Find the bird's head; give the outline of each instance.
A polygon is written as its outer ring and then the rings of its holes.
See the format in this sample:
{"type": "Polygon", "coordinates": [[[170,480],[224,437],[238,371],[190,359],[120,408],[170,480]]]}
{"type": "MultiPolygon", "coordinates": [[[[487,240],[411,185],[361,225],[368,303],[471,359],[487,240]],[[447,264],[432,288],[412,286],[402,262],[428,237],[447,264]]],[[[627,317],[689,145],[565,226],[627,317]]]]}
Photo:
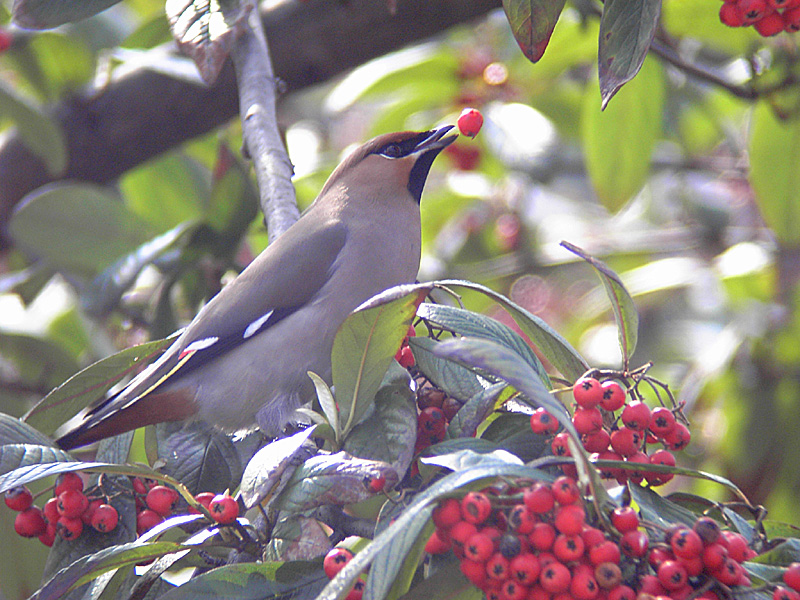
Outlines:
{"type": "Polygon", "coordinates": [[[424,185],[431,166],[438,153],[456,139],[457,135],[447,135],[454,127],[450,125],[433,130],[422,132],[413,132],[409,131],[385,134],[371,140],[352,152],[331,175],[320,196],[332,185],[342,184],[350,188],[357,186],[379,190],[406,189],[413,199],[419,204],[424,185]]]}

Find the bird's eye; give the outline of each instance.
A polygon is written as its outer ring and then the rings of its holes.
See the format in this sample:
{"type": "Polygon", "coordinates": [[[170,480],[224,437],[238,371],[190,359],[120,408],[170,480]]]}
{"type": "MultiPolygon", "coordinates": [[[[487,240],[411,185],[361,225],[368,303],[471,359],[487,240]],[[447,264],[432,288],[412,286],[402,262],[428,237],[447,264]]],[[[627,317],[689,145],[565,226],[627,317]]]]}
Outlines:
{"type": "Polygon", "coordinates": [[[399,158],[402,154],[402,150],[400,146],[396,144],[389,144],[381,150],[381,155],[382,155],[388,158],[399,158]]]}

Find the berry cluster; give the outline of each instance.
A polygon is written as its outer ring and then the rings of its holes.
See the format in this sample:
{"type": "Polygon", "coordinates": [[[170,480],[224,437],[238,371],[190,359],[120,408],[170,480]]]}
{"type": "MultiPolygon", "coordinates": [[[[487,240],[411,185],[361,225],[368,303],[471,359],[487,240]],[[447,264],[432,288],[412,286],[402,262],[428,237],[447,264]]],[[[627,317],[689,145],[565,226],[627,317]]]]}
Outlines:
{"type": "MultiPolygon", "coordinates": [[[[575,405],[571,421],[580,436],[584,448],[600,460],[626,461],[643,465],[642,470],[606,469],[601,471],[601,477],[616,480],[621,483],[628,481],[639,483],[646,479],[651,486],[662,485],[672,479],[672,474],[649,471],[644,466],[654,464],[676,466],[673,451],[681,450],[687,446],[691,437],[689,429],[675,417],[681,410],[662,406],[652,409],[640,399],[628,400],[628,394],[616,380],[611,379],[601,382],[597,378],[585,376],[578,380],[572,388],[575,405]],[[647,454],[647,444],[661,443],[663,447],[647,454]]],[[[571,454],[568,443],[569,436],[567,432],[556,433],[559,428],[558,421],[543,408],[534,411],[531,417],[531,428],[537,434],[555,434],[550,446],[554,455],[567,457],[571,454]]],[[[574,465],[564,465],[565,473],[575,476],[574,465]]]]}
{"type": "MultiPolygon", "coordinates": [[[[102,533],[112,532],[117,526],[119,521],[118,510],[111,505],[109,494],[102,483],[87,490],[80,476],[72,471],[57,476],[53,496],[40,508],[33,504],[33,495],[26,486],[18,486],[6,492],[4,497],[6,505],[19,513],[15,519],[15,532],[24,537],[38,537],[45,546],[52,546],[57,534],[65,540],[74,540],[81,536],[86,526],[102,533]]],[[[136,506],[137,534],[141,535],[173,514],[179,499],[178,491],[137,477],[132,479],[133,491],[136,506]]],[[[207,509],[216,522],[223,524],[231,523],[239,516],[239,508],[237,503],[230,495],[205,492],[195,496],[196,501],[207,509]]],[[[113,496],[131,492],[121,489],[114,489],[113,496]]],[[[191,508],[189,512],[198,512],[191,508]]]]}
{"type": "MultiPolygon", "coordinates": [[[[430,554],[442,554],[452,550],[459,559],[462,573],[491,600],[634,600],[642,593],[674,600],[684,600],[691,595],[707,600],[719,600],[714,590],[717,585],[751,585],[740,563],[754,554],[740,534],[721,530],[715,521],[701,516],[692,528],[680,526],[649,538],[635,510],[629,506],[615,509],[610,516],[610,532],[603,531],[584,507],[583,499],[574,479],[562,475],[551,484],[540,482],[468,493],[460,499],[448,498],[437,506],[432,516],[436,529],[424,547],[430,554]]],[[[659,531],[655,525],[647,523],[647,530],[659,531]]]]}
{"type": "MultiPolygon", "coordinates": [[[[327,576],[331,579],[342,570],[347,563],[353,558],[353,553],[349,549],[342,547],[333,547],[326,555],[323,561],[323,568],[327,576]]],[[[359,579],[354,585],[344,600],[361,600],[365,587],[365,583],[363,579],[359,579]]]]}
{"type": "Polygon", "coordinates": [[[90,526],[97,531],[105,533],[116,528],[119,518],[117,510],[109,504],[109,499],[92,492],[85,494],[83,481],[77,474],[69,472],[58,476],[54,489],[54,495],[40,508],[33,505],[33,497],[27,486],[19,486],[5,492],[5,502],[8,507],[18,512],[14,524],[16,534],[25,537],[38,537],[41,542],[47,546],[52,546],[56,534],[69,541],[80,536],[86,526],[90,526]]]}
{"type": "Polygon", "coordinates": [[[409,369],[415,365],[415,359],[412,350],[409,345],[408,342],[409,337],[415,337],[416,332],[413,326],[409,326],[408,332],[403,341],[394,358],[399,362],[402,367],[409,369]]]}
{"type": "Polygon", "coordinates": [[[800,0],[723,0],[719,15],[721,23],[732,27],[753,26],[758,33],[765,37],[773,36],[783,31],[791,33],[800,30],[800,0]]]}
{"type": "Polygon", "coordinates": [[[786,570],[783,575],[783,582],[789,588],[782,586],[776,586],[773,592],[773,600],[800,600],[800,562],[793,562],[786,570]]]}

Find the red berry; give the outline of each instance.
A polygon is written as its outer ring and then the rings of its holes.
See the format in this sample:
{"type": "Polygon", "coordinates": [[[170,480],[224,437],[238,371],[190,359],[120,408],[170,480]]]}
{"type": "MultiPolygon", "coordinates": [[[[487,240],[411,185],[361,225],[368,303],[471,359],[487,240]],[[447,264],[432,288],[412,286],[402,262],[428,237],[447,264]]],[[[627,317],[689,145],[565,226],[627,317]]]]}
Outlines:
{"type": "Polygon", "coordinates": [[[595,407],[591,408],[579,408],[575,410],[572,419],[573,424],[578,434],[583,435],[589,434],[600,430],[603,426],[603,419],[602,414],[599,409],[595,407]]]}
{"type": "Polygon", "coordinates": [[[402,367],[408,369],[415,365],[415,358],[412,349],[407,345],[403,345],[398,351],[395,357],[402,367]]]}
{"type": "Polygon", "coordinates": [[[54,494],[55,498],[65,491],[70,490],[82,491],[84,488],[83,481],[77,473],[71,472],[61,473],[56,479],[54,494]]]}
{"type": "Polygon", "coordinates": [[[733,560],[738,563],[744,562],[747,558],[749,548],[745,539],[741,534],[730,531],[723,531],[721,535],[727,544],[728,555],[733,560]]]}
{"type": "Polygon", "coordinates": [[[118,524],[119,516],[117,510],[112,506],[108,504],[101,504],[95,508],[91,520],[91,526],[96,530],[100,532],[108,532],[114,530],[118,524]]]}
{"type": "Polygon", "coordinates": [[[731,586],[736,584],[742,574],[743,570],[739,563],[729,557],[720,569],[716,570],[711,575],[724,585],[731,586]]]}
{"type": "Polygon", "coordinates": [[[797,7],[795,6],[800,6],[800,0],[767,0],[768,5],[775,10],[782,10],[797,7]]]}
{"type": "Polygon", "coordinates": [[[529,552],[523,552],[511,560],[509,566],[511,577],[522,585],[529,586],[533,585],[537,580],[541,571],[541,567],[538,558],[533,554],[529,552]]]}
{"type": "Polygon", "coordinates": [[[464,554],[467,559],[481,563],[485,563],[494,553],[495,549],[493,540],[486,534],[479,531],[469,537],[464,545],[464,554]]]}
{"type": "Polygon", "coordinates": [[[138,494],[145,495],[147,494],[148,489],[143,480],[138,477],[132,479],[132,484],[134,492],[138,494]]]}
{"type": "Polygon", "coordinates": [[[57,533],[57,527],[55,523],[48,523],[46,527],[45,532],[38,536],[41,543],[48,547],[52,547],[56,537],[57,533]]]}
{"type": "Polygon", "coordinates": [[[149,490],[145,499],[147,507],[163,516],[169,516],[178,500],[179,496],[178,492],[171,488],[161,485],[156,485],[149,490]]]}
{"type": "Polygon", "coordinates": [[[33,502],[33,497],[30,491],[26,486],[22,485],[13,488],[4,493],[4,499],[6,506],[12,510],[20,512],[29,508],[33,502]]]}
{"type": "Polygon", "coordinates": [[[690,443],[691,435],[687,427],[681,423],[676,423],[676,424],[672,431],[664,437],[664,442],[669,450],[676,451],[682,450],[690,443]]]}
{"type": "Polygon", "coordinates": [[[23,537],[37,537],[45,533],[47,526],[43,513],[37,506],[32,506],[16,514],[14,522],[14,528],[17,534],[23,537]]]}
{"type": "Polygon", "coordinates": [[[688,576],[685,568],[677,561],[670,560],[666,560],[659,566],[657,576],[659,581],[667,590],[672,591],[678,590],[686,585],[688,581],[688,576]]]}
{"type": "Polygon", "coordinates": [[[604,429],[600,429],[600,430],[584,435],[581,440],[584,447],[587,452],[594,453],[604,452],[609,448],[610,440],[610,434],[604,429]]]}
{"type": "Polygon", "coordinates": [[[457,120],[458,129],[465,136],[473,138],[478,134],[483,124],[483,116],[479,110],[472,108],[464,108],[457,120]]]}
{"type": "Polygon", "coordinates": [[[625,532],[619,541],[620,549],[624,555],[634,557],[642,557],[647,553],[649,542],[646,534],[643,531],[634,530],[625,532]]]}
{"type": "MultiPolygon", "coordinates": [[[[195,495],[195,500],[201,505],[207,509],[209,508],[211,502],[216,495],[212,492],[201,492],[195,495]]],[[[190,512],[196,513],[200,511],[194,509],[190,509],[190,512]]]]}
{"type": "Polygon", "coordinates": [[[628,404],[623,410],[621,414],[621,418],[623,422],[628,428],[639,431],[645,431],[650,423],[651,412],[648,406],[644,402],[636,401],[628,404]]]}
{"type": "Polygon", "coordinates": [[[552,551],[558,560],[564,563],[568,563],[580,559],[585,550],[585,545],[580,535],[568,535],[560,534],[555,540],[552,551]]]}
{"type": "Polygon", "coordinates": [[[325,555],[323,562],[323,568],[327,576],[331,579],[353,558],[353,554],[349,549],[341,547],[334,547],[325,555]]]}
{"type": "Polygon", "coordinates": [[[150,509],[144,509],[137,514],[137,534],[141,535],[148,531],[165,520],[163,516],[156,512],[150,509]]]}
{"type": "Polygon", "coordinates": [[[556,533],[555,529],[551,524],[542,522],[535,525],[533,531],[528,535],[528,540],[532,547],[541,552],[548,551],[551,549],[556,538],[556,533]]]}
{"type": "Polygon", "coordinates": [[[624,533],[636,530],[639,525],[639,518],[635,509],[630,506],[626,506],[622,507],[618,507],[612,511],[610,518],[612,524],[620,533],[624,533]]]}
{"type": "Polygon", "coordinates": [[[57,509],[60,516],[70,518],[79,518],[89,506],[89,502],[83,492],[75,489],[67,489],[57,496],[57,509]]]}
{"type": "Polygon", "coordinates": [[[495,552],[489,559],[486,564],[486,572],[490,579],[499,581],[503,581],[508,578],[510,565],[509,560],[500,552],[495,552]]]}
{"type": "Polygon", "coordinates": [[[460,567],[461,571],[467,579],[477,587],[483,588],[486,582],[488,577],[485,566],[485,561],[477,561],[467,557],[460,561],[460,567]]]}
{"type": "Polygon", "coordinates": [[[559,426],[557,419],[543,408],[537,408],[531,416],[530,421],[531,428],[533,432],[539,434],[554,433],[558,430],[559,426]]]}
{"type": "Polygon", "coordinates": [[[425,548],[425,552],[432,554],[444,554],[450,550],[452,546],[449,540],[444,540],[440,534],[440,530],[436,529],[426,543],[425,548]]]}
{"type": "Polygon", "coordinates": [[[581,571],[575,573],[571,581],[569,590],[571,598],[578,600],[594,600],[598,595],[600,589],[592,571],[581,571]]]}
{"type": "Polygon", "coordinates": [[[712,572],[722,568],[728,556],[728,551],[721,543],[714,543],[704,548],[704,549],[701,555],[704,567],[707,571],[712,572]]]}
{"type": "Polygon", "coordinates": [[[373,493],[377,493],[381,492],[384,488],[386,483],[386,478],[382,475],[375,475],[373,476],[368,476],[366,483],[368,489],[373,493]]]}
{"type": "Polygon", "coordinates": [[[720,21],[724,24],[730,27],[740,27],[744,25],[744,16],[738,4],[725,2],[720,8],[719,15],[720,21]]]}
{"type": "MultiPolygon", "coordinates": [[[[610,479],[618,479],[623,476],[624,471],[622,469],[610,467],[604,467],[599,469],[601,478],[610,479]]],[[[617,453],[612,451],[606,451],[598,454],[596,458],[598,460],[623,461],[623,457],[617,453]]]]}
{"type": "Polygon", "coordinates": [[[621,552],[619,547],[615,542],[608,540],[590,548],[589,553],[589,559],[591,563],[596,566],[605,563],[613,563],[618,564],[621,558],[621,552]]]}
{"type": "Polygon", "coordinates": [[[421,387],[417,393],[417,404],[420,410],[430,407],[442,408],[446,396],[445,396],[444,392],[436,388],[427,386],[428,387],[421,387]]]}
{"type": "Polygon", "coordinates": [[[745,25],[750,25],[755,23],[767,14],[771,10],[768,6],[766,0],[739,0],[738,5],[743,16],[745,25]]]}
{"type": "Polygon", "coordinates": [[[670,433],[675,426],[676,422],[675,417],[671,411],[664,407],[656,407],[651,414],[649,425],[649,430],[658,437],[661,438],[670,433]]]}
{"type": "Polygon", "coordinates": [[[687,574],[690,578],[699,576],[704,571],[704,564],[700,555],[689,558],[678,557],[678,561],[686,570],[687,574]]]}
{"type": "Polygon", "coordinates": [[[700,537],[704,545],[710,545],[716,543],[721,533],[719,524],[713,518],[704,516],[697,519],[693,525],[693,529],[700,537]]]}
{"type": "Polygon", "coordinates": [[[583,528],[585,521],[585,514],[583,508],[579,505],[573,504],[562,507],[557,511],[554,522],[555,528],[560,532],[566,535],[576,535],[580,533],[583,528]]]}
{"type": "Polygon", "coordinates": [[[461,521],[461,507],[459,501],[454,498],[448,498],[439,504],[434,510],[432,515],[432,519],[437,528],[444,529],[448,529],[452,527],[457,523],[461,521]]]}
{"type": "Polygon", "coordinates": [[[9,49],[12,45],[13,39],[12,35],[5,29],[0,27],[0,53],[2,53],[9,49]]]}
{"type": "Polygon", "coordinates": [[[239,515],[239,506],[235,499],[229,495],[225,494],[217,494],[212,500],[209,505],[209,510],[214,520],[221,524],[227,524],[233,522],[239,515]]]}
{"type": "Polygon", "coordinates": [[[792,589],[788,589],[782,586],[776,586],[773,591],[772,596],[773,600],[797,600],[800,598],[800,594],[792,589]]]}
{"type": "Polygon", "coordinates": [[[73,540],[79,538],[82,532],[84,525],[82,519],[63,516],[58,521],[56,525],[56,531],[64,540],[73,540]]]}
{"type": "Polygon", "coordinates": [[[607,600],[635,600],[636,596],[636,592],[628,586],[624,585],[619,585],[609,591],[607,600]]]}
{"type": "Polygon", "coordinates": [[[604,409],[611,412],[618,410],[624,406],[626,398],[626,393],[620,384],[613,380],[609,380],[601,383],[602,393],[602,398],[599,405],[604,409]]]}
{"type": "MultiPolygon", "coordinates": [[[[661,449],[654,452],[649,457],[650,464],[659,465],[665,465],[673,467],[676,465],[675,456],[667,450],[661,449]]],[[[662,485],[673,479],[674,474],[670,473],[663,473],[647,472],[646,476],[648,483],[652,486],[657,486],[662,485]]]]}
{"type": "Polygon", "coordinates": [[[526,600],[528,593],[528,588],[513,579],[508,579],[501,584],[500,593],[500,600],[526,600]]]}
{"type": "Polygon", "coordinates": [[[55,524],[61,516],[58,511],[57,504],[58,506],[58,498],[50,498],[45,504],[43,510],[44,515],[46,519],[49,523],[55,524]]]}
{"type": "Polygon", "coordinates": [[[429,435],[442,435],[446,432],[447,422],[444,413],[440,408],[432,407],[428,407],[420,412],[418,419],[418,430],[429,435]]]}
{"type": "Polygon", "coordinates": [[[774,36],[784,31],[785,25],[782,14],[775,12],[764,16],[753,24],[754,28],[761,36],[766,37],[774,36]]]}
{"type": "Polygon", "coordinates": [[[553,482],[552,487],[553,494],[556,501],[563,506],[576,503],[580,499],[580,494],[575,481],[573,478],[565,476],[560,476],[553,482]]]}
{"type": "Polygon", "coordinates": [[[360,579],[354,584],[354,586],[347,595],[344,600],[361,600],[364,592],[365,586],[365,582],[360,579]]]}
{"type": "Polygon", "coordinates": [[[551,488],[548,484],[541,482],[537,482],[523,490],[523,501],[526,506],[535,513],[540,514],[547,513],[554,507],[555,499],[551,488]]]}
{"type": "Polygon", "coordinates": [[[783,17],[785,25],[785,30],[790,33],[797,32],[800,28],[800,6],[789,8],[783,13],[783,17]]]}
{"type": "Polygon", "coordinates": [[[601,530],[587,525],[580,534],[588,550],[606,541],[605,533],[601,530]]]}
{"type": "MultiPolygon", "coordinates": [[[[627,458],[627,462],[631,463],[635,463],[643,465],[649,465],[649,459],[647,455],[640,451],[638,451],[627,458]]],[[[635,483],[639,483],[644,479],[646,471],[645,469],[628,470],[627,475],[629,480],[635,483]]]]}
{"type": "Polygon", "coordinates": [[[617,564],[613,562],[604,562],[597,565],[594,571],[595,579],[600,587],[604,589],[612,589],[618,586],[622,581],[622,574],[621,570],[617,564]]]}
{"type": "Polygon", "coordinates": [[[554,437],[551,443],[551,449],[554,456],[571,456],[571,452],[569,448],[569,435],[565,432],[561,432],[554,437]]]}
{"type": "Polygon", "coordinates": [[[540,584],[546,591],[552,594],[556,594],[567,591],[570,587],[571,579],[571,575],[569,570],[566,566],[559,562],[553,562],[546,565],[542,570],[540,574],[540,584]]]}
{"type": "Polygon", "coordinates": [[[519,504],[512,507],[508,515],[508,523],[511,529],[515,532],[522,535],[526,535],[532,532],[537,522],[536,514],[524,504],[519,504]]]}
{"type": "Polygon", "coordinates": [[[459,557],[463,554],[465,546],[471,536],[478,532],[476,526],[465,521],[459,521],[448,532],[454,550],[459,557]]]}
{"type": "Polygon", "coordinates": [[[470,523],[477,525],[484,523],[490,515],[492,511],[491,503],[487,495],[481,492],[468,492],[462,500],[460,506],[461,515],[464,520],[470,523]]]}
{"type": "Polygon", "coordinates": [[[784,583],[797,592],[800,592],[800,562],[795,562],[789,565],[783,575],[783,579],[784,583]]]}
{"type": "Polygon", "coordinates": [[[603,390],[600,383],[597,379],[590,377],[583,377],[575,382],[573,386],[573,395],[578,405],[584,408],[593,408],[601,403],[603,396],[603,390]]]}
{"type": "Polygon", "coordinates": [[[626,427],[622,427],[611,434],[610,439],[611,448],[617,453],[624,457],[628,457],[638,452],[641,447],[642,441],[642,436],[641,432],[626,427]]]}

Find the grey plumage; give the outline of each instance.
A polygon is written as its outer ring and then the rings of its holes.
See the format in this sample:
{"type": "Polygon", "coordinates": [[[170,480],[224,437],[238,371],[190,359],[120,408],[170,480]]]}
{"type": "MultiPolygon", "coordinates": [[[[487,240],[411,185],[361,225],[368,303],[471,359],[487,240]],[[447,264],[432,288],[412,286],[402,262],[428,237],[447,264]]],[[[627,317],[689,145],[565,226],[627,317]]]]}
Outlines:
{"type": "Polygon", "coordinates": [[[415,281],[420,261],[420,198],[431,164],[440,151],[455,139],[450,126],[426,133],[404,132],[379,136],[354,151],[333,172],[313,204],[289,230],[272,244],[202,309],[163,356],[116,395],[90,410],[78,424],[57,440],[66,450],[149,424],[197,417],[228,431],[259,426],[267,436],[277,435],[297,408],[313,398],[314,387],[306,372],[312,370],[331,382],[330,354],[336,331],[351,311],[369,298],[391,286],[415,281]]]}

